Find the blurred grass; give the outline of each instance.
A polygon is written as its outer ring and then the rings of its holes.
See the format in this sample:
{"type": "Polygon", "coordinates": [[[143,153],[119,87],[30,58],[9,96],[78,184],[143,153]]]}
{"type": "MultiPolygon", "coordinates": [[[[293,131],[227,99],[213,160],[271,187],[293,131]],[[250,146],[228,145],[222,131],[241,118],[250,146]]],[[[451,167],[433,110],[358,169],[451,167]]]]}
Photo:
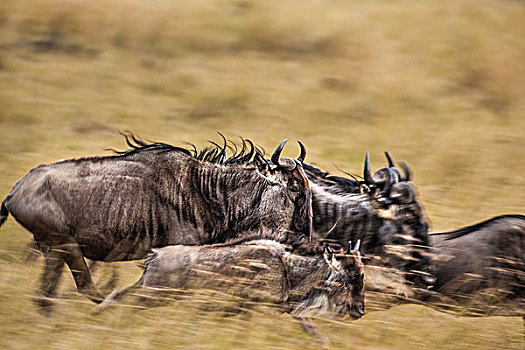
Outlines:
{"type": "MultiPolygon", "coordinates": [[[[95,0],[88,2],[69,0],[9,0],[0,2],[0,193],[5,195],[18,178],[35,165],[64,158],[106,153],[104,148],[124,149],[124,143],[115,130],[128,128],[144,138],[180,144],[185,140],[202,146],[219,131],[232,138],[239,136],[251,138],[270,151],[284,138],[303,140],[308,149],[307,160],[337,173],[336,166],[360,174],[364,152],[371,152],[373,168],[384,165],[383,150],[412,165],[420,194],[435,231],[450,229],[502,213],[523,213],[525,178],[525,39],[525,4],[514,1],[330,1],[325,0],[265,2],[241,0],[187,2],[120,0],[95,0]]],[[[226,319],[196,312],[184,305],[132,313],[123,310],[96,319],[86,315],[91,305],[81,297],[61,300],[56,316],[47,319],[37,314],[30,300],[36,287],[42,263],[27,265],[21,260],[31,235],[10,219],[0,231],[0,347],[9,349],[44,348],[232,348],[315,348],[314,344],[288,316],[277,317],[257,312],[248,322],[239,316],[226,319]]],[[[374,313],[355,323],[317,322],[336,348],[404,349],[408,348],[523,348],[522,321],[518,318],[462,319],[417,306],[405,306],[374,313]]],[[[126,273],[121,285],[133,282],[140,272],[133,264],[122,264],[126,273]]],[[[291,142],[284,152],[294,156],[298,151],[291,142]]],[[[69,273],[62,289],[71,290],[69,273]]]]}

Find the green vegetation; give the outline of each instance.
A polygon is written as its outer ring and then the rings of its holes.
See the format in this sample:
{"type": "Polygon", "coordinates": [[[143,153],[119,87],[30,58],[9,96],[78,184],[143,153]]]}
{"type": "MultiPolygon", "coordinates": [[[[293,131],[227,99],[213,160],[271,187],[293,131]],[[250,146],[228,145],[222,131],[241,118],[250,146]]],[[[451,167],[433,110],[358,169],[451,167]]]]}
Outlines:
{"type": "MultiPolygon", "coordinates": [[[[220,131],[232,139],[242,135],[271,150],[284,138],[303,140],[308,149],[307,160],[338,174],[337,167],[360,174],[365,151],[370,151],[374,169],[386,164],[381,152],[388,149],[396,159],[408,161],[415,173],[415,180],[434,231],[450,229],[502,213],[523,213],[525,180],[525,4],[514,1],[333,1],[323,0],[266,2],[243,0],[179,2],[165,0],[145,1],[129,0],[9,0],[0,2],[0,196],[5,196],[18,178],[35,165],[66,158],[107,153],[106,148],[126,148],[116,130],[132,130],[141,137],[182,145],[185,140],[202,147],[220,131]]],[[[62,293],[70,296],[59,301],[56,314],[49,318],[39,315],[31,302],[41,270],[41,259],[31,265],[24,262],[25,247],[32,236],[10,218],[0,231],[0,348],[86,349],[251,348],[318,348],[289,316],[276,317],[259,308],[249,320],[242,315],[223,319],[220,314],[194,311],[195,299],[174,306],[137,312],[123,309],[98,317],[89,317],[90,301],[74,294],[69,271],[62,284],[62,293]]],[[[406,306],[370,313],[358,322],[320,320],[316,323],[330,337],[334,348],[387,349],[523,348],[523,321],[518,318],[465,318],[448,315],[420,306],[406,306]]],[[[135,263],[122,263],[120,287],[132,282],[140,275],[135,263]]],[[[284,152],[295,156],[298,151],[291,144],[284,152]]]]}

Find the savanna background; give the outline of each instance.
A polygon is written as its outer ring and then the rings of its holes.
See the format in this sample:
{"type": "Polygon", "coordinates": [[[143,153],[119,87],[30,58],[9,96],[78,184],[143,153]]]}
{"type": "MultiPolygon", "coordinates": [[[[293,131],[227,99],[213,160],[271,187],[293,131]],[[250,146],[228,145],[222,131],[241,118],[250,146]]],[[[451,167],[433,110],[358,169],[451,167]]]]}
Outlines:
{"type": "MultiPolygon", "coordinates": [[[[226,0],[222,1],[56,0],[4,0],[0,2],[0,197],[4,197],[16,181],[31,167],[65,158],[109,154],[106,148],[125,149],[125,143],[116,130],[131,130],[143,138],[182,145],[185,140],[203,148],[209,139],[219,141],[216,130],[235,140],[240,136],[252,139],[269,152],[284,138],[291,140],[284,153],[296,157],[299,151],[294,140],[301,139],[308,148],[307,161],[340,175],[338,168],[361,174],[364,152],[370,151],[373,170],[385,165],[383,150],[411,164],[420,196],[435,231],[448,230],[503,213],[524,213],[525,201],[525,3],[518,1],[499,0],[463,1],[346,1],[340,0],[274,1],[226,0]]],[[[275,316],[256,306],[250,319],[242,315],[225,318],[220,313],[200,311],[198,297],[171,306],[137,312],[122,308],[97,317],[90,316],[91,302],[75,293],[69,271],[65,271],[56,311],[50,318],[39,314],[32,303],[42,266],[42,257],[31,263],[25,262],[26,246],[33,237],[10,217],[0,232],[0,349],[162,349],[179,348],[314,349],[318,347],[288,315],[275,316]]],[[[358,322],[321,320],[315,322],[331,340],[333,348],[388,349],[523,349],[523,321],[519,318],[470,318],[441,313],[423,306],[408,305],[380,311],[368,310],[368,314],[358,322]]],[[[136,280],[141,272],[136,263],[120,263],[120,288],[136,280]]],[[[109,270],[101,269],[94,278],[103,282],[109,270]]]]}

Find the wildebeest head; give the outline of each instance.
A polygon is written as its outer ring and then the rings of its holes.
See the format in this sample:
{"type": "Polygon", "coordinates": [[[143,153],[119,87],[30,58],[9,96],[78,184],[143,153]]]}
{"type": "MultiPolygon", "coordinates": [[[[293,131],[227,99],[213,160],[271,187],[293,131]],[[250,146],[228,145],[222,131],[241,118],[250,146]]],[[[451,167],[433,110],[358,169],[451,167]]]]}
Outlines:
{"type": "Polygon", "coordinates": [[[303,233],[306,237],[310,237],[312,229],[312,217],[311,196],[309,183],[303,168],[302,163],[306,155],[306,149],[302,143],[298,141],[301,151],[299,157],[295,159],[280,157],[283,148],[287,140],[284,140],[276,149],[273,153],[270,162],[261,157],[255,161],[261,171],[272,181],[280,184],[285,187],[284,197],[281,192],[267,194],[273,197],[268,199],[269,206],[269,210],[278,210],[281,214],[291,218],[289,229],[292,231],[303,233]],[[293,215],[288,215],[289,211],[293,211],[293,215]]]}
{"type": "Polygon", "coordinates": [[[361,318],[365,313],[364,272],[364,268],[359,251],[360,240],[359,240],[354,249],[350,251],[350,242],[346,252],[339,251],[335,251],[329,246],[325,246],[323,256],[329,270],[329,274],[327,278],[313,288],[309,293],[307,297],[297,308],[292,314],[296,316],[311,317],[326,314],[341,318],[348,313],[351,318],[356,319],[361,318]]]}
{"type": "Polygon", "coordinates": [[[193,156],[200,160],[225,166],[231,170],[227,173],[231,175],[227,186],[229,204],[226,211],[230,226],[227,231],[250,232],[246,237],[232,237],[233,240],[242,240],[258,238],[267,238],[290,244],[295,247],[303,244],[310,235],[312,230],[311,197],[309,185],[302,167],[302,162],[306,155],[306,150],[303,144],[299,141],[301,151],[298,159],[282,158],[280,156],[287,140],[283,141],[275,150],[269,160],[265,159],[263,150],[255,146],[250,140],[242,139],[242,149],[238,149],[237,145],[220,134],[224,142],[222,146],[212,142],[213,146],[207,148],[198,153],[194,147],[193,156]],[[240,173],[250,173],[247,179],[235,174],[240,173]],[[240,208],[236,213],[232,215],[232,207],[240,208]],[[227,148],[234,154],[227,157],[227,148]],[[241,221],[240,216],[246,219],[241,221]],[[234,148],[230,147],[229,142],[234,148]]]}
{"type": "Polygon", "coordinates": [[[374,208],[385,220],[379,230],[379,238],[386,251],[392,266],[408,272],[416,272],[407,276],[409,280],[416,280],[420,277],[427,283],[432,283],[432,278],[426,273],[430,272],[428,232],[429,224],[417,196],[417,190],[411,181],[411,170],[405,162],[399,162],[403,172],[395,166],[389,154],[385,152],[388,162],[388,167],[383,168],[371,175],[368,154],[365,156],[364,180],[361,186],[361,191],[370,195],[374,199],[370,202],[374,208]]]}
{"type": "Polygon", "coordinates": [[[326,292],[333,308],[334,314],[339,317],[343,317],[348,312],[351,318],[356,319],[364,315],[365,300],[364,285],[364,268],[359,251],[360,240],[352,251],[350,241],[347,250],[344,254],[334,252],[328,245],[324,252],[324,258],[331,270],[331,274],[326,283],[326,292]]]}

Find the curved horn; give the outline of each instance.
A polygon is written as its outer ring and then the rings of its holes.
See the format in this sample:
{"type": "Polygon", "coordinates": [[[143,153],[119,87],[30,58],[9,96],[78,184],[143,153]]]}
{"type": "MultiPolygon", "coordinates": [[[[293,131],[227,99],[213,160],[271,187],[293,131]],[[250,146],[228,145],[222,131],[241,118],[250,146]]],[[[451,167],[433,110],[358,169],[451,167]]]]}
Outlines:
{"type": "Polygon", "coordinates": [[[359,239],[358,239],[355,246],[353,250],[355,251],[359,251],[360,247],[361,240],[359,239]]]}
{"type": "Polygon", "coordinates": [[[287,141],[287,139],[286,139],[281,142],[281,143],[275,150],[271,157],[271,161],[276,165],[279,165],[279,161],[282,150],[287,141]]]}
{"type": "Polygon", "coordinates": [[[306,149],[304,145],[301,141],[298,140],[298,142],[300,146],[301,152],[298,158],[296,159],[302,163],[304,160],[306,156],[306,149]]]}
{"type": "Polygon", "coordinates": [[[393,160],[389,153],[386,150],[384,153],[387,159],[388,163],[388,167],[395,167],[393,160]]]}
{"type": "Polygon", "coordinates": [[[364,168],[364,172],[363,177],[366,183],[371,184],[376,184],[376,182],[373,178],[371,174],[370,167],[369,157],[369,153],[367,152],[365,157],[364,168]]]}
{"type": "Polygon", "coordinates": [[[411,171],[409,167],[406,162],[400,161],[399,164],[403,170],[404,174],[405,174],[404,177],[400,180],[405,181],[410,181],[411,179],[411,175],[412,175],[411,171]]]}
{"type": "Polygon", "coordinates": [[[390,168],[387,168],[388,177],[381,192],[380,191],[380,195],[382,195],[386,194],[389,190],[392,184],[394,183],[395,177],[394,171],[390,168]]]}

